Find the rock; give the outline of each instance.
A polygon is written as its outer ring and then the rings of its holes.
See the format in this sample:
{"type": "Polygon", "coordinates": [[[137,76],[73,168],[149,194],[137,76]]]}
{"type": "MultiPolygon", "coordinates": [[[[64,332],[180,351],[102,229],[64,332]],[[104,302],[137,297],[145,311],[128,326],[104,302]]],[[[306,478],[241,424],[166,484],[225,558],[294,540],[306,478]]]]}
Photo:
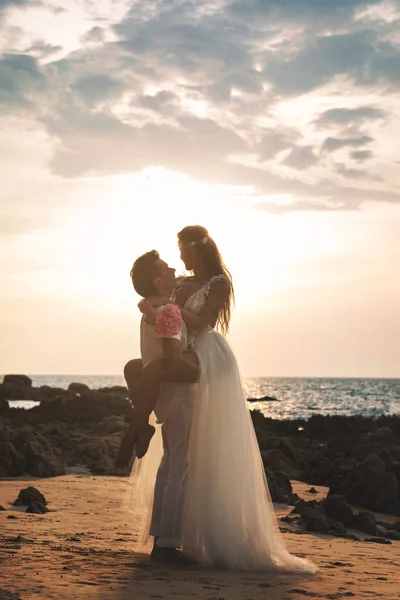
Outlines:
{"type": "MultiPolygon", "coordinates": [[[[4,401],[7,400],[33,400],[34,393],[32,388],[25,386],[20,386],[10,383],[5,384],[0,384],[0,399],[4,401]]],[[[4,411],[4,404],[3,409],[4,411]]]]}
{"type": "Polygon", "coordinates": [[[112,474],[116,472],[115,460],[120,444],[120,437],[115,434],[102,438],[88,438],[82,441],[78,448],[76,448],[75,459],[75,464],[82,464],[88,467],[92,473],[101,475],[112,474]]]}
{"type": "Polygon", "coordinates": [[[25,471],[30,474],[36,477],[51,477],[65,474],[64,466],[51,442],[38,432],[25,428],[17,431],[13,441],[17,445],[22,445],[21,452],[25,458],[25,471]]]}
{"type": "Polygon", "coordinates": [[[335,494],[327,497],[322,503],[328,516],[332,519],[341,523],[346,527],[351,527],[354,522],[354,516],[353,512],[351,508],[347,503],[344,497],[340,495],[335,494]]]}
{"type": "Polygon", "coordinates": [[[90,391],[90,387],[85,384],[77,382],[71,382],[68,387],[68,391],[80,394],[87,391],[90,391]]]}
{"type": "Polygon", "coordinates": [[[0,507],[0,511],[5,511],[6,510],[1,504],[0,507]]]}
{"type": "Polygon", "coordinates": [[[336,523],[335,523],[333,531],[336,536],[344,537],[347,533],[347,530],[343,523],[342,522],[338,522],[336,523]]]}
{"type": "Polygon", "coordinates": [[[283,453],[287,457],[297,466],[299,466],[299,461],[298,454],[289,441],[284,439],[280,438],[273,444],[273,449],[276,449],[283,453]]]}
{"type": "Polygon", "coordinates": [[[42,493],[36,488],[30,485],[29,487],[21,489],[17,498],[13,503],[14,506],[29,506],[30,504],[37,503],[43,504],[45,506],[47,505],[47,501],[42,493]]]}
{"type": "Polygon", "coordinates": [[[26,387],[30,388],[32,385],[32,380],[28,376],[24,375],[9,374],[4,376],[3,380],[3,384],[6,385],[11,384],[20,387],[26,387]]]}
{"type": "Polygon", "coordinates": [[[6,413],[9,409],[9,404],[6,398],[4,398],[0,396],[0,416],[6,413]]]}
{"type": "Polygon", "coordinates": [[[393,543],[389,540],[382,537],[372,537],[370,538],[365,538],[364,541],[367,542],[382,544],[389,545],[393,543]]]}
{"type": "Polygon", "coordinates": [[[22,454],[17,451],[13,443],[9,442],[0,442],[0,477],[12,477],[19,476],[23,474],[25,469],[25,460],[22,454]]]}
{"type": "Polygon", "coordinates": [[[318,502],[316,500],[306,501],[302,499],[300,499],[300,501],[296,504],[294,508],[291,512],[294,514],[298,514],[302,516],[304,511],[305,512],[309,510],[315,508],[318,506],[318,502]]]}
{"type": "Polygon", "coordinates": [[[377,525],[375,517],[372,513],[365,511],[361,511],[354,516],[354,525],[356,528],[369,535],[375,536],[377,531],[377,525]]]}
{"type": "Polygon", "coordinates": [[[392,529],[396,530],[396,531],[400,532],[400,521],[398,521],[392,524],[392,529]]]}
{"type": "Polygon", "coordinates": [[[21,600],[21,598],[20,594],[12,592],[11,592],[8,590],[1,588],[0,589],[0,600],[21,600]]]}
{"type": "Polygon", "coordinates": [[[342,481],[337,484],[332,486],[330,493],[342,494],[350,504],[354,504],[377,512],[393,514],[399,514],[400,510],[400,500],[399,485],[394,474],[387,471],[385,463],[375,455],[370,455],[360,464],[342,481]]]}
{"type": "Polygon", "coordinates": [[[120,395],[125,398],[129,398],[129,392],[127,388],[128,387],[122,386],[117,385],[115,386],[100,388],[96,391],[103,393],[110,394],[115,394],[120,395]]]}
{"type": "Polygon", "coordinates": [[[248,398],[247,401],[250,402],[267,402],[265,401],[272,402],[279,402],[278,398],[269,396],[262,396],[264,397],[254,398],[248,398]]]}
{"type": "Polygon", "coordinates": [[[289,495],[289,499],[288,504],[294,506],[301,500],[297,493],[292,493],[290,494],[289,495]]]}
{"type": "Polygon", "coordinates": [[[102,427],[103,431],[107,434],[111,434],[116,432],[125,431],[128,425],[128,424],[123,416],[115,415],[110,415],[103,420],[102,427]]]}
{"type": "Polygon", "coordinates": [[[49,509],[41,502],[32,502],[26,509],[26,513],[37,514],[43,514],[49,512],[49,509]]]}
{"type": "Polygon", "coordinates": [[[379,537],[387,537],[388,532],[387,528],[383,526],[378,524],[376,528],[376,536],[379,537]]]}
{"type": "Polygon", "coordinates": [[[292,487],[289,479],[285,475],[285,474],[273,471],[272,469],[266,468],[265,471],[266,476],[272,501],[278,503],[288,504],[292,493],[292,487]]]}
{"type": "Polygon", "coordinates": [[[53,444],[59,445],[68,440],[71,439],[71,427],[69,427],[64,423],[60,421],[52,421],[42,425],[40,428],[40,434],[47,439],[53,444]]]}
{"type": "Polygon", "coordinates": [[[275,448],[274,448],[270,450],[263,450],[261,453],[264,467],[272,470],[275,472],[279,472],[284,473],[287,478],[292,479],[298,479],[301,471],[295,463],[286,455],[280,450],[275,448]]]}
{"type": "Polygon", "coordinates": [[[307,531],[326,533],[331,531],[335,529],[335,524],[323,511],[320,507],[316,507],[308,511],[303,512],[302,518],[305,522],[307,531]]]}
{"type": "Polygon", "coordinates": [[[327,515],[324,510],[324,506],[315,500],[307,501],[302,500],[296,504],[292,512],[299,514],[304,522],[307,531],[311,531],[326,532],[331,531],[335,528],[335,524],[327,515]]]}
{"type": "Polygon", "coordinates": [[[313,487],[311,487],[308,491],[307,489],[307,493],[314,494],[318,494],[318,491],[313,487]]]}
{"type": "Polygon", "coordinates": [[[400,532],[399,532],[395,530],[388,530],[386,536],[388,539],[393,540],[400,541],[400,532]]]}

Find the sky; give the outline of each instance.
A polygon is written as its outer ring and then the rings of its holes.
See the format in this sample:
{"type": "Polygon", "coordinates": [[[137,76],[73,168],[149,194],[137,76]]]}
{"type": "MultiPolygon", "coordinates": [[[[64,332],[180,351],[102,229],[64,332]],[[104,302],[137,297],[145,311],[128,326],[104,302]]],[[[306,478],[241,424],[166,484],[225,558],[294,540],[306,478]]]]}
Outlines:
{"type": "Polygon", "coordinates": [[[126,361],[139,355],[139,311],[129,275],[135,257],[154,247],[182,275],[175,234],[185,225],[202,224],[216,241],[234,278],[236,301],[229,338],[244,376],[400,377],[400,2],[396,0],[231,0],[113,0],[87,1],[0,0],[0,371],[36,374],[120,374],[126,361]]]}

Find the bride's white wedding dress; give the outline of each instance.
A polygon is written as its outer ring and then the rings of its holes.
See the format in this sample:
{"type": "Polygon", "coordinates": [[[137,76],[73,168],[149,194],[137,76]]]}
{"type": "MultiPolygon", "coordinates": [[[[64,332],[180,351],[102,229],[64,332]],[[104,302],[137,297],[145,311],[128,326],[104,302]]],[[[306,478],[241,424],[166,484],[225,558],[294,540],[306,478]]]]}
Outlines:
{"type": "MultiPolygon", "coordinates": [[[[318,569],[311,561],[291,555],[286,548],[280,534],[264,471],[262,460],[235,357],[230,346],[224,337],[210,328],[199,333],[195,339],[192,346],[199,358],[200,370],[199,393],[196,403],[190,438],[188,460],[188,471],[182,527],[182,550],[189,557],[203,564],[246,570],[274,568],[292,572],[313,573],[318,569]]],[[[154,487],[156,464],[156,445],[160,443],[155,441],[146,462],[140,461],[134,479],[136,490],[140,491],[142,502],[149,510],[151,478],[154,487]]],[[[185,308],[196,314],[200,313],[207,299],[214,277],[187,300],[185,308]]]]}

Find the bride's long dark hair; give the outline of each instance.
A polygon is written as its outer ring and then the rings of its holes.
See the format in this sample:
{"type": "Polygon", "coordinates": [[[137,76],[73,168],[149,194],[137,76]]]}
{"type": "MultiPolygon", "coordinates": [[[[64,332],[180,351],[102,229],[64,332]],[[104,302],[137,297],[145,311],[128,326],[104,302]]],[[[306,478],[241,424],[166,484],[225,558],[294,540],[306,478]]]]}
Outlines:
{"type": "Polygon", "coordinates": [[[178,233],[178,239],[180,244],[194,246],[205,268],[210,279],[217,275],[224,275],[229,283],[229,293],[227,298],[219,311],[217,319],[217,325],[225,336],[228,331],[231,315],[231,308],[235,300],[232,277],[222,258],[221,254],[215,242],[210,236],[206,228],[198,225],[193,226],[187,226],[178,233]]]}

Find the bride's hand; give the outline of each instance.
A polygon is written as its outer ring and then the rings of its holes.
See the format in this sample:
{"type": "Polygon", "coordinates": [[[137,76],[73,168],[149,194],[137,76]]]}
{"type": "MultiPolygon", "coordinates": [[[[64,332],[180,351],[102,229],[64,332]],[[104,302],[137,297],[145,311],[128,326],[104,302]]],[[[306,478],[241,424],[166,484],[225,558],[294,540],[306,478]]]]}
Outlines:
{"type": "Polygon", "coordinates": [[[145,314],[151,306],[152,305],[148,303],[147,299],[143,298],[143,300],[142,298],[138,304],[138,307],[141,313],[145,314]]]}

